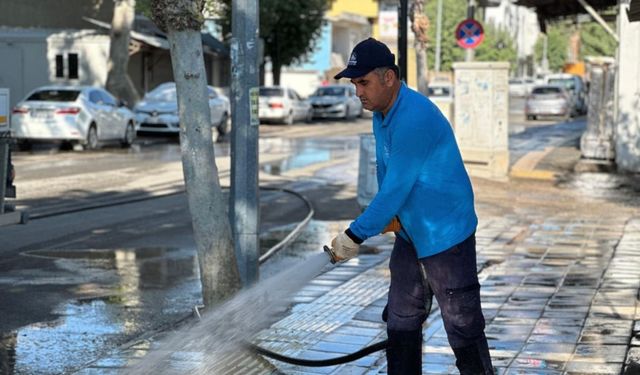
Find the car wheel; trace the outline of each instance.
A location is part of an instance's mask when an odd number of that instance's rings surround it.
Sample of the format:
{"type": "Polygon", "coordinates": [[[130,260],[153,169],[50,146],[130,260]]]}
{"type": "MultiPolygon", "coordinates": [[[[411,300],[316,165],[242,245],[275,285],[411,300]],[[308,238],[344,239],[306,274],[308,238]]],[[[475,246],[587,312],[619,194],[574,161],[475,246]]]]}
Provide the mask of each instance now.
{"type": "Polygon", "coordinates": [[[83,147],[87,150],[94,150],[98,148],[99,141],[95,124],[91,124],[89,128],[87,135],[86,141],[83,147]]]}
{"type": "Polygon", "coordinates": [[[124,137],[122,141],[121,142],[122,147],[126,148],[131,146],[133,143],[135,139],[136,135],[135,129],[132,123],[128,123],[126,128],[124,137]]]}
{"type": "Polygon", "coordinates": [[[294,122],[294,117],[292,112],[290,112],[288,116],[285,119],[285,124],[288,125],[292,125],[294,122]]]}
{"type": "Polygon", "coordinates": [[[223,136],[229,133],[231,128],[231,123],[230,118],[226,112],[223,115],[221,120],[217,128],[218,132],[220,136],[223,136]]]}

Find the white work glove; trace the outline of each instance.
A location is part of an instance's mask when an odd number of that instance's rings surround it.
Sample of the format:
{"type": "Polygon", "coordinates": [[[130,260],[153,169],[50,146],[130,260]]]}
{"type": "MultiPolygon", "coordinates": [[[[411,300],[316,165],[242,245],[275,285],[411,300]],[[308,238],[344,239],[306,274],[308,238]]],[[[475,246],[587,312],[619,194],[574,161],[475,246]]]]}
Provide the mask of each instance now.
{"type": "Polygon", "coordinates": [[[333,239],[331,243],[333,255],[334,253],[337,262],[343,262],[356,256],[357,256],[359,249],[360,245],[354,242],[345,232],[341,232],[338,236],[333,239]]]}

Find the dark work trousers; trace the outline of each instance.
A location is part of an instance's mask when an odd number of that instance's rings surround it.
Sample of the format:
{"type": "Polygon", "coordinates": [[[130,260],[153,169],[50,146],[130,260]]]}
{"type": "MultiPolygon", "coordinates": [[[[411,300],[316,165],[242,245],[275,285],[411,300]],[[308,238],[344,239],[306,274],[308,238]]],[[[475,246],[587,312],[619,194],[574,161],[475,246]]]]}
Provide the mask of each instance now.
{"type": "Polygon", "coordinates": [[[385,315],[388,333],[402,331],[420,331],[428,313],[425,305],[429,306],[431,301],[424,301],[430,298],[429,290],[425,289],[423,272],[426,272],[428,284],[439,305],[450,345],[454,349],[480,345],[485,348],[482,355],[483,362],[490,363],[484,332],[485,322],[480,303],[480,288],[477,276],[475,241],[475,233],[464,241],[443,252],[418,260],[413,245],[397,235],[390,261],[391,281],[385,315]]]}

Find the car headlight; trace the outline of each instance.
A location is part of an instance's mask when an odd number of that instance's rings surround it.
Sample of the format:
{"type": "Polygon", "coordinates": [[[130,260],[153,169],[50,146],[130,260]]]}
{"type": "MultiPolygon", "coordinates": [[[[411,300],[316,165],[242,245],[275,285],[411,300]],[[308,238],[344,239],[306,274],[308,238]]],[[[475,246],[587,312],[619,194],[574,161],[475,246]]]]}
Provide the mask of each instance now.
{"type": "Polygon", "coordinates": [[[337,109],[343,109],[345,108],[345,104],[343,103],[336,103],[338,104],[334,104],[334,108],[337,109]]]}

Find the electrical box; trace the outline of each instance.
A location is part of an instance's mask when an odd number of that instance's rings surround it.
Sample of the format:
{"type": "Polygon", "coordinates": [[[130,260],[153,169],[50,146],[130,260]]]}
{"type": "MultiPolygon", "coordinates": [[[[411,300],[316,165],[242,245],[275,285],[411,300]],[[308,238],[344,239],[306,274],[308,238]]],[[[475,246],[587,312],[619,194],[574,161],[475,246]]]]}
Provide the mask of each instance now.
{"type": "Polygon", "coordinates": [[[509,62],[461,62],[453,64],[454,72],[454,118],[456,138],[469,174],[481,177],[497,179],[507,179],[509,166],[508,129],[508,82],[509,62]]]}

